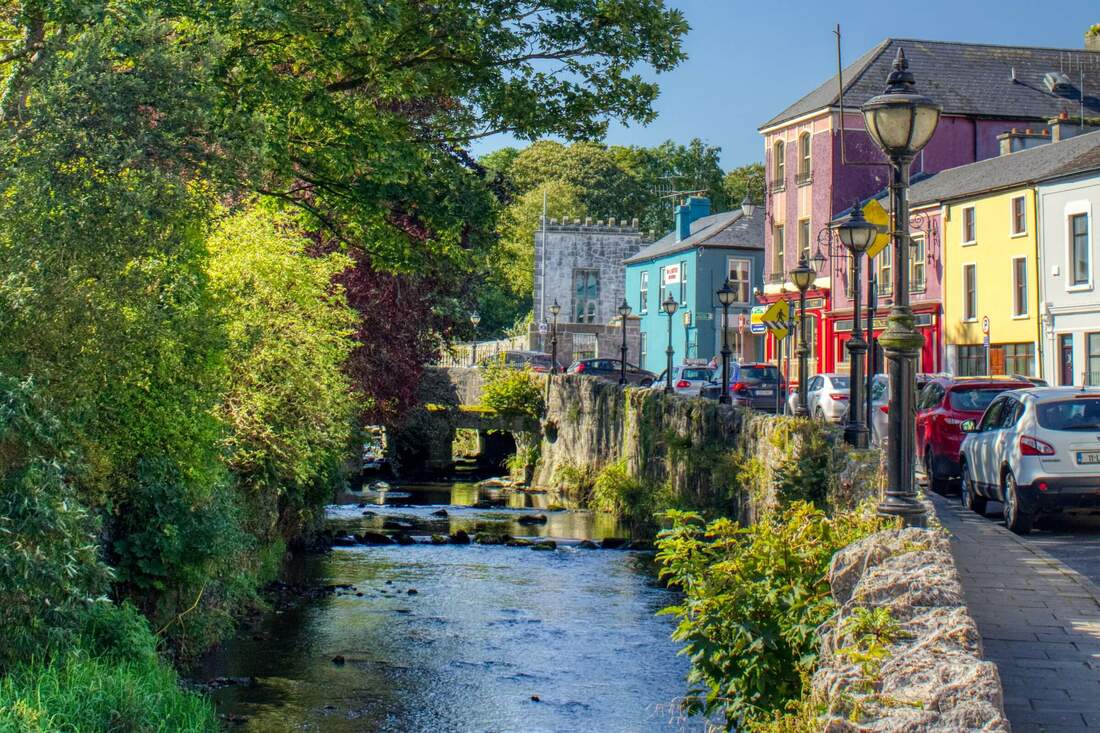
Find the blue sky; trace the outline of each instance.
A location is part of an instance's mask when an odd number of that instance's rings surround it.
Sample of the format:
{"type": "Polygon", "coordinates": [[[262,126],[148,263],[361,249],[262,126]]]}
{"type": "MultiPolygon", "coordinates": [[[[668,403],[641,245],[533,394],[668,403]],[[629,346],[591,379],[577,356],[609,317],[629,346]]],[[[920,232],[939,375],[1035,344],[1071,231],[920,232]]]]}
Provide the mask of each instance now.
{"type": "MultiPolygon", "coordinates": [[[[1048,3],[1031,0],[910,0],[903,2],[860,0],[778,0],[745,2],[741,0],[666,0],[668,5],[682,9],[692,28],[685,41],[688,59],[672,72],[656,76],[662,92],[655,106],[659,116],[651,125],[627,128],[613,123],[606,141],[610,144],[654,145],[668,139],[683,143],[696,136],[723,149],[723,165],[728,168],[762,159],[762,145],[757,126],[835,73],[835,43],[832,31],[836,23],[842,24],[845,66],[887,36],[1081,49],[1085,28],[1100,21],[1099,0],[1063,0],[1048,3]]],[[[511,143],[507,137],[482,140],[473,149],[477,156],[511,143]]]]}

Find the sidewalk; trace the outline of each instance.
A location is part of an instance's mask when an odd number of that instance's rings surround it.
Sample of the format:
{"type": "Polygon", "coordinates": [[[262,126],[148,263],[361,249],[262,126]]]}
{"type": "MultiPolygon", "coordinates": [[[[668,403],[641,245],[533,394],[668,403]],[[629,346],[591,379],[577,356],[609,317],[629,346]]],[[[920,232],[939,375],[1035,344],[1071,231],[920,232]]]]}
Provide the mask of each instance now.
{"type": "Polygon", "coordinates": [[[952,535],[952,548],[970,611],[982,635],[985,658],[998,665],[1004,689],[1005,711],[1015,733],[1075,731],[1100,728],[1100,587],[1024,538],[1012,534],[993,518],[983,518],[960,507],[957,498],[929,494],[942,524],[952,535]]]}

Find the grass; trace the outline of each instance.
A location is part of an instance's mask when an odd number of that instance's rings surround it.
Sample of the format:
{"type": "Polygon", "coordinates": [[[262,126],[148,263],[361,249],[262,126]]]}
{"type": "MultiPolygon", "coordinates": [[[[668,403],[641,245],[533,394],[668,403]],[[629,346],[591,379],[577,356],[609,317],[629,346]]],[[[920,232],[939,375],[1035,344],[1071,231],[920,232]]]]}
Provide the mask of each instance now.
{"type": "Polygon", "coordinates": [[[17,667],[0,680],[0,733],[211,733],[220,730],[212,707],[202,696],[180,690],[176,674],[166,663],[156,660],[123,661],[107,657],[93,657],[78,648],[50,664],[30,663],[17,667]]]}

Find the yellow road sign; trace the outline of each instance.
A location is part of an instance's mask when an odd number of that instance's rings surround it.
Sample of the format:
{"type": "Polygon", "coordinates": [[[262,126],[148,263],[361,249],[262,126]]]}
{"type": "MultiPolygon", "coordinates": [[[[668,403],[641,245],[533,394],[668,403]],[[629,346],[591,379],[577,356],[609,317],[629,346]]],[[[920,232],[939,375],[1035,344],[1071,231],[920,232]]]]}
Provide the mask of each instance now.
{"type": "Polygon", "coordinates": [[[760,320],[776,340],[785,338],[788,334],[787,324],[790,316],[790,307],[788,302],[784,300],[779,300],[774,303],[761,315],[760,320]]]}
{"type": "Polygon", "coordinates": [[[869,258],[874,257],[882,251],[890,242],[889,228],[890,218],[888,213],[877,199],[871,199],[862,209],[865,220],[879,227],[879,234],[868,248],[866,252],[869,258]]]}

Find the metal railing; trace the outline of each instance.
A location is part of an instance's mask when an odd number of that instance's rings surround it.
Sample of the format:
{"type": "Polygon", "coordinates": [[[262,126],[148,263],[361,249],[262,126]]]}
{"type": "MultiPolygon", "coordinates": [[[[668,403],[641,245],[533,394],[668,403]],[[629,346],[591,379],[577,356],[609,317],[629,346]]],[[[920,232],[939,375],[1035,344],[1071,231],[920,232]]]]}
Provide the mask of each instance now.
{"type": "Polygon", "coordinates": [[[812,183],[812,173],[808,171],[806,172],[799,172],[796,176],[796,183],[799,185],[806,185],[812,183]]]}
{"type": "Polygon", "coordinates": [[[782,179],[778,179],[770,182],[769,185],[769,189],[773,192],[781,191],[785,190],[785,181],[782,179]]]}
{"type": "Polygon", "coordinates": [[[474,365],[475,353],[477,362],[504,351],[522,351],[530,349],[529,336],[523,335],[494,340],[480,341],[475,343],[467,342],[453,344],[441,354],[435,365],[445,367],[470,366],[474,365]]]}

